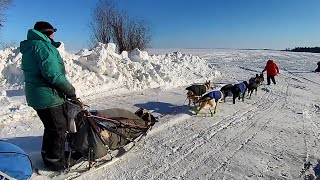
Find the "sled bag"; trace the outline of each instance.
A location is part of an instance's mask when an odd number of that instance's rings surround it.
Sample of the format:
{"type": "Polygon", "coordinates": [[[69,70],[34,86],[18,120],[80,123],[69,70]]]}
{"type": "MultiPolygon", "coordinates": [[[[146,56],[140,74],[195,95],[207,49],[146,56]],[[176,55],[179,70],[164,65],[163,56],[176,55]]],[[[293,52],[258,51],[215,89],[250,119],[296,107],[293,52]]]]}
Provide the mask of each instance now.
{"type": "Polygon", "coordinates": [[[147,132],[148,129],[146,124],[154,125],[155,119],[150,113],[142,113],[141,116],[124,109],[113,108],[111,109],[99,110],[92,112],[91,110],[91,114],[101,118],[90,117],[86,116],[83,112],[78,113],[75,119],[77,128],[77,132],[70,134],[70,142],[71,149],[81,153],[83,157],[88,157],[89,151],[91,152],[91,155],[94,159],[99,158],[108,154],[110,150],[114,150],[126,145],[136,138],[142,134],[147,132]],[[146,128],[133,128],[129,126],[124,126],[120,123],[114,123],[116,122],[121,122],[128,125],[128,124],[146,128]],[[112,121],[105,120],[104,118],[111,119],[112,121]]]}
{"type": "Polygon", "coordinates": [[[81,153],[81,155],[88,158],[89,154],[89,152],[91,153],[90,158],[96,159],[104,156],[108,154],[109,150],[109,149],[108,145],[103,142],[102,139],[97,131],[96,126],[97,125],[93,126],[92,121],[90,122],[89,118],[86,117],[83,112],[81,112],[77,115],[76,119],[77,131],[78,132],[69,134],[70,136],[70,145],[71,149],[77,152],[81,153]]]}
{"type": "Polygon", "coordinates": [[[108,144],[109,148],[112,150],[119,148],[126,145],[127,144],[132,140],[138,137],[142,134],[146,132],[147,130],[146,121],[137,115],[136,114],[124,109],[115,108],[111,108],[113,109],[99,110],[97,111],[97,115],[101,117],[106,117],[115,120],[117,120],[125,124],[136,125],[140,127],[146,127],[146,128],[139,129],[141,128],[123,127],[118,127],[116,123],[105,121],[100,121],[109,129],[106,129],[102,128],[102,133],[104,134],[101,134],[104,139],[108,144]]]}
{"type": "Polygon", "coordinates": [[[10,179],[14,178],[18,180],[23,180],[30,179],[30,178],[32,174],[32,165],[28,155],[19,147],[11,143],[4,141],[0,141],[0,179],[10,179]]]}

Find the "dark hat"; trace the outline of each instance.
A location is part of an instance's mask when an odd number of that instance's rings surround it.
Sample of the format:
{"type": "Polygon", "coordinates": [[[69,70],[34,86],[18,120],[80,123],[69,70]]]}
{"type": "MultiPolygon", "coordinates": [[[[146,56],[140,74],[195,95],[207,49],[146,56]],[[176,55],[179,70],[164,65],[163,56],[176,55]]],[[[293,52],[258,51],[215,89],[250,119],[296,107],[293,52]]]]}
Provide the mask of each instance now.
{"type": "Polygon", "coordinates": [[[38,21],[34,26],[34,29],[48,36],[49,36],[55,32],[57,31],[57,29],[53,27],[50,23],[42,21],[38,21]]]}

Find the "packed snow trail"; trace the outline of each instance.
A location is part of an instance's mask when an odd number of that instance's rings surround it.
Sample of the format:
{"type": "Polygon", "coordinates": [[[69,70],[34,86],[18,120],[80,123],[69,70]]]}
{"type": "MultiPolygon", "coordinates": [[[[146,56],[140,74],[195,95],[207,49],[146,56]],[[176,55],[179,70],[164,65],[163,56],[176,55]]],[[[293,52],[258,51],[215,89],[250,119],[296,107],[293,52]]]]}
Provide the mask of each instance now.
{"type": "MultiPolygon", "coordinates": [[[[155,90],[144,91],[143,95],[137,94],[124,98],[120,105],[148,107],[155,112],[163,113],[170,112],[164,107],[178,108],[178,111],[163,118],[158,123],[147,136],[144,145],[132,152],[123,160],[104,170],[99,177],[92,175],[94,179],[180,179],[232,179],[266,179],[281,178],[296,179],[300,177],[300,172],[307,157],[311,161],[316,164],[316,156],[320,145],[315,143],[311,145],[310,142],[320,142],[314,130],[307,138],[305,132],[305,126],[313,125],[314,121],[306,122],[299,113],[304,110],[298,107],[303,105],[293,101],[296,89],[296,81],[279,76],[277,85],[268,86],[264,85],[259,89],[258,94],[250,99],[246,98],[244,102],[238,101],[233,105],[230,98],[224,103],[219,103],[218,113],[214,119],[210,117],[194,117],[187,106],[179,103],[184,103],[185,95],[184,87],[165,91],[155,90]],[[155,97],[158,101],[151,101],[155,97]],[[286,113],[288,110],[295,113],[286,113]],[[299,154],[293,150],[298,149],[299,154]]],[[[112,103],[113,99],[106,99],[105,102],[112,103]]],[[[101,104],[99,106],[109,106],[101,104]]]]}

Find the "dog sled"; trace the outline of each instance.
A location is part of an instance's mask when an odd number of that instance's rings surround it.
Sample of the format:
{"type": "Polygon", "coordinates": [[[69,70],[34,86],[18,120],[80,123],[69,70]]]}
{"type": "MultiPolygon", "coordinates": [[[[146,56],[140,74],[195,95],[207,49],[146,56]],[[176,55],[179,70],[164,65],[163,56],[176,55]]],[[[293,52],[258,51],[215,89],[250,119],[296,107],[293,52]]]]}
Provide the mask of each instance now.
{"type": "Polygon", "coordinates": [[[55,172],[44,169],[36,169],[36,174],[55,179],[72,179],[95,171],[112,163],[124,155],[130,150],[145,136],[155,123],[156,121],[155,117],[149,112],[142,108],[133,113],[127,110],[116,108],[100,110],[86,110],[79,106],[68,101],[68,120],[69,132],[67,136],[68,152],[67,168],[61,172],[55,172]]]}

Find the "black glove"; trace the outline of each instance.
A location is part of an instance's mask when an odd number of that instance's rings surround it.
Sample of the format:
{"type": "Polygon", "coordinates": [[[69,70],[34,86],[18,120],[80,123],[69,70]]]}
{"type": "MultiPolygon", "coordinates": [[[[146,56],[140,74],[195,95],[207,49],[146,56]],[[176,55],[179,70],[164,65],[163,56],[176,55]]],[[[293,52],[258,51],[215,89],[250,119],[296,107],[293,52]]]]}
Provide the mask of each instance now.
{"type": "Polygon", "coordinates": [[[81,99],[76,97],[76,96],[72,97],[67,97],[69,100],[71,102],[78,105],[83,108],[85,106],[81,100],[79,100],[81,99]]]}
{"type": "Polygon", "coordinates": [[[56,85],[55,87],[59,92],[63,93],[66,97],[66,98],[70,99],[72,98],[76,98],[75,89],[69,82],[68,83],[59,85],[56,85]]]}

